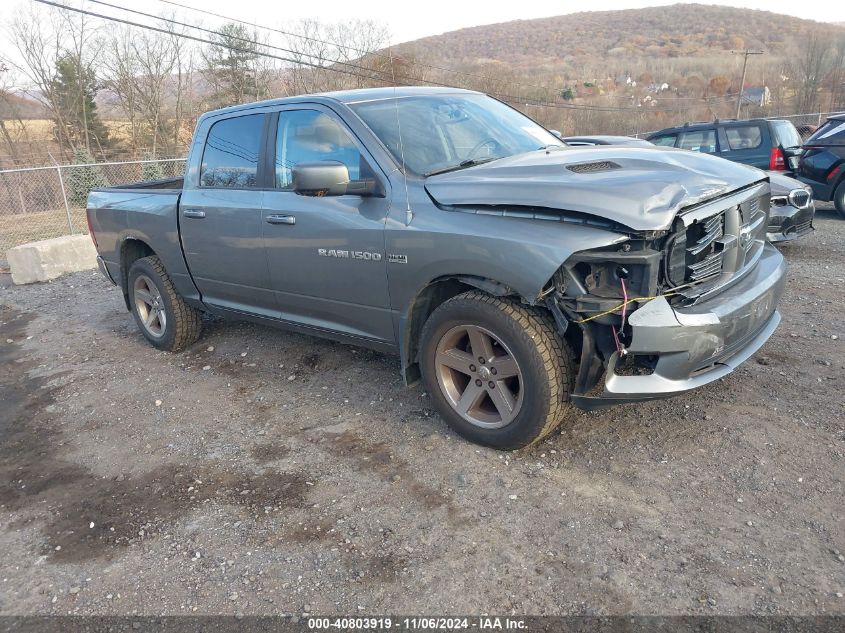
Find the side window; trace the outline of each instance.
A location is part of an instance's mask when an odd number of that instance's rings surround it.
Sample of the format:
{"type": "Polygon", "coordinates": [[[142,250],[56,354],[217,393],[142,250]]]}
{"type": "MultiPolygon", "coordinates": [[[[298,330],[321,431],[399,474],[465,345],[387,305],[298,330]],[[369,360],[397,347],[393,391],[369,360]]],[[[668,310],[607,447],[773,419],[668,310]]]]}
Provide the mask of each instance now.
{"type": "Polygon", "coordinates": [[[292,168],[301,163],[328,161],[336,161],[345,164],[349,172],[350,180],[359,180],[361,176],[362,157],[351,136],[341,124],[325,113],[314,110],[294,110],[280,112],[276,143],[275,166],[275,187],[283,189],[290,189],[292,181],[292,168]]]}
{"type": "Polygon", "coordinates": [[[674,147],[676,139],[676,135],[671,134],[669,135],[663,135],[650,139],[650,142],[655,145],[662,146],[674,147]]]}
{"type": "Polygon", "coordinates": [[[680,136],[679,148],[705,153],[716,153],[716,136],[715,129],[708,129],[683,133],[680,136]]]}
{"type": "Polygon", "coordinates": [[[264,123],[264,114],[254,114],[221,120],[213,124],[210,128],[203,153],[200,175],[200,185],[205,187],[232,188],[256,187],[260,147],[264,123]]]}
{"type": "Polygon", "coordinates": [[[730,150],[754,149],[760,146],[762,142],[762,131],[760,127],[756,125],[744,126],[726,127],[725,132],[730,150]]]}

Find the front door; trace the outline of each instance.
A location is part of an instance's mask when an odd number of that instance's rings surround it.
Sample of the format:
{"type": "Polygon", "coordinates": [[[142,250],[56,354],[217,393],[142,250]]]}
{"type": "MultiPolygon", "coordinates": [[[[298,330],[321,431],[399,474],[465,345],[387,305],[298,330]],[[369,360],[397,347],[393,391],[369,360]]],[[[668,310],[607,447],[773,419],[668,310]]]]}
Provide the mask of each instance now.
{"type": "Polygon", "coordinates": [[[389,207],[388,197],[351,195],[316,197],[298,195],[292,191],[292,169],[296,164],[323,161],[337,161],[346,164],[351,180],[374,176],[370,165],[375,164],[342,121],[330,110],[314,105],[292,107],[279,112],[276,123],[273,189],[264,192],[264,240],[272,286],[282,319],[302,326],[336,331],[346,335],[391,344],[395,342],[387,285],[387,263],[384,251],[384,227],[389,207]]]}
{"type": "Polygon", "coordinates": [[[251,114],[219,119],[212,123],[206,135],[198,184],[184,188],[179,207],[179,222],[183,248],[189,269],[205,303],[224,308],[274,317],[278,316],[275,298],[270,286],[269,272],[263,246],[263,223],[262,155],[269,114],[251,114]]]}

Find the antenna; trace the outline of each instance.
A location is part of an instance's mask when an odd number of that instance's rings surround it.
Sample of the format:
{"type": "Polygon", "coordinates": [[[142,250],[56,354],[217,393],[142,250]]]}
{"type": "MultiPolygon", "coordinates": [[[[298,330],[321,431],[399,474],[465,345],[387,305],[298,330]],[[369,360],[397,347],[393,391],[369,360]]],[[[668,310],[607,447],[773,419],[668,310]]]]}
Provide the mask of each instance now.
{"type": "Polygon", "coordinates": [[[403,142],[396,89],[396,83],[393,58],[392,53],[392,46],[388,46],[388,51],[391,74],[393,82],[394,104],[397,125],[400,156],[403,178],[406,200],[406,226],[410,224],[413,218],[413,213],[410,206],[409,193],[404,155],[404,144],[403,142]]]}

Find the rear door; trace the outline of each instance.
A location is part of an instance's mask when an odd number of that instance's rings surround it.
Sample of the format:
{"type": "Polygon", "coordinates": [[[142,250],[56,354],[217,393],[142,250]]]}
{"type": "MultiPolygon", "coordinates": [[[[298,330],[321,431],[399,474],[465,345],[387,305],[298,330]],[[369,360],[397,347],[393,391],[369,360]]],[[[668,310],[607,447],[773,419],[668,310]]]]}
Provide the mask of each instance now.
{"type": "Polygon", "coordinates": [[[771,143],[767,126],[760,123],[742,122],[720,125],[720,156],[732,161],[750,165],[763,169],[769,169],[771,143]]]}
{"type": "Polygon", "coordinates": [[[205,146],[192,151],[203,151],[197,180],[192,183],[186,177],[186,186],[181,198],[179,224],[183,248],[188,266],[204,302],[224,308],[275,317],[278,313],[270,283],[268,267],[263,248],[263,186],[267,171],[262,159],[265,149],[265,137],[269,123],[269,114],[259,113],[230,116],[212,121],[205,137],[205,146]]]}
{"type": "Polygon", "coordinates": [[[332,110],[319,105],[303,104],[286,107],[275,115],[272,147],[274,170],[272,187],[264,196],[264,240],[272,286],[282,319],[304,327],[336,331],[348,336],[368,339],[391,345],[395,342],[388,290],[386,260],[384,249],[384,227],[389,208],[389,197],[348,195],[319,197],[298,195],[292,191],[292,169],[298,164],[336,160],[346,165],[351,180],[376,177],[383,192],[388,179],[372,168],[376,163],[341,119],[332,110]]]}
{"type": "Polygon", "coordinates": [[[706,154],[715,154],[717,151],[716,128],[706,128],[681,132],[678,139],[677,147],[706,154]]]}

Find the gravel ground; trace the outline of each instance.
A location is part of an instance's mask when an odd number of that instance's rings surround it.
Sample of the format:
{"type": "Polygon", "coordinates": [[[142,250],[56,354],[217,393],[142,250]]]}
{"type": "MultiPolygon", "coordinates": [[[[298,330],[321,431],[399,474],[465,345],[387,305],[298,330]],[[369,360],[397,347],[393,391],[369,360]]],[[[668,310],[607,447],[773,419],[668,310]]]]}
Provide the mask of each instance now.
{"type": "Polygon", "coordinates": [[[200,342],[183,354],[162,353],[144,343],[115,289],[91,271],[49,283],[14,288],[5,275],[0,292],[0,549],[3,553],[0,614],[362,613],[673,614],[845,614],[845,527],[843,523],[845,432],[845,315],[845,223],[828,210],[819,212],[816,234],[783,249],[791,266],[781,325],[767,346],[729,378],[672,400],[589,413],[575,411],[560,433],[534,449],[511,455],[477,447],[452,435],[434,413],[422,388],[402,386],[395,357],[237,322],[210,321],[200,342]]]}

